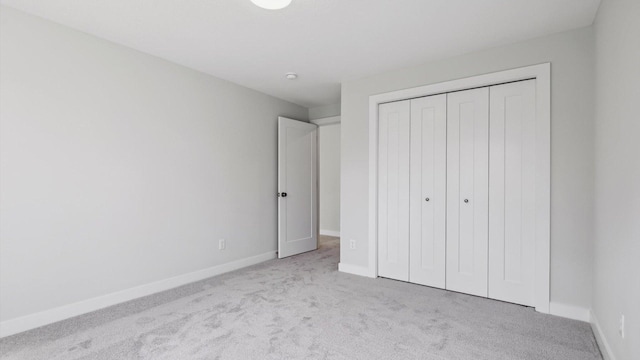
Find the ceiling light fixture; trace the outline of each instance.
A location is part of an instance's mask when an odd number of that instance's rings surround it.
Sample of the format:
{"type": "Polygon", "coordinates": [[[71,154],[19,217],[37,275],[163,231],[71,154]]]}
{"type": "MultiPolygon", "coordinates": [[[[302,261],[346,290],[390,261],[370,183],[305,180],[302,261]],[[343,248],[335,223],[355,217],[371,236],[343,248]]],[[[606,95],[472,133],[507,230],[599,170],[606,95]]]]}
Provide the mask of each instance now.
{"type": "Polygon", "coordinates": [[[251,0],[255,5],[265,9],[274,10],[276,10],[281,9],[286,7],[290,4],[292,0],[251,0]]]}
{"type": "Polygon", "coordinates": [[[290,80],[294,80],[298,78],[298,74],[291,72],[285,74],[286,79],[290,80]]]}

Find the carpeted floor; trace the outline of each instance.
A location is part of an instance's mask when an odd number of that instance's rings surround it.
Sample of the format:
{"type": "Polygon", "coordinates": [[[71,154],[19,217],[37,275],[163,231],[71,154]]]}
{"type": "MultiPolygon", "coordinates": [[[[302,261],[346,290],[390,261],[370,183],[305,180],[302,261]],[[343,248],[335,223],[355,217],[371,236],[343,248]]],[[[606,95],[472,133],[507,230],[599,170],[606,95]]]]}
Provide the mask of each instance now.
{"type": "Polygon", "coordinates": [[[319,250],[282,260],[275,260],[109,308],[0,340],[0,358],[5,359],[294,359],[537,359],[588,360],[601,358],[589,324],[537,313],[526,307],[385,279],[371,279],[337,272],[339,248],[337,238],[322,237],[319,250]]]}

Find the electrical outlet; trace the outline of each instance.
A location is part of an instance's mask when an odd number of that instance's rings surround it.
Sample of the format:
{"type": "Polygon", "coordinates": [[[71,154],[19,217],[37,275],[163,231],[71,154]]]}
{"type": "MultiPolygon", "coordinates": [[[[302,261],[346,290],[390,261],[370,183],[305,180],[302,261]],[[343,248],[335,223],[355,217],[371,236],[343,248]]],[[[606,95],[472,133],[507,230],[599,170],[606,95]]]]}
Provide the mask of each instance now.
{"type": "Polygon", "coordinates": [[[352,239],[350,239],[349,244],[349,246],[351,250],[355,250],[356,248],[356,240],[352,239]]]}
{"type": "Polygon", "coordinates": [[[625,337],[625,316],[623,315],[621,315],[619,323],[619,333],[622,339],[626,338],[625,337]]]}
{"type": "Polygon", "coordinates": [[[226,248],[226,243],[225,239],[220,239],[219,242],[219,250],[225,250],[226,248]]]}

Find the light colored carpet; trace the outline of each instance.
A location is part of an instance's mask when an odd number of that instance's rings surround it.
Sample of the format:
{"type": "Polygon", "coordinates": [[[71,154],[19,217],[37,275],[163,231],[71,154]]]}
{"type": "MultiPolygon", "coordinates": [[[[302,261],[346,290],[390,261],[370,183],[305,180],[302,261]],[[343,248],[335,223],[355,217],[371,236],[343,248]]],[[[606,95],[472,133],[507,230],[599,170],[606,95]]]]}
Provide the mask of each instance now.
{"type": "Polygon", "coordinates": [[[275,260],[123,304],[0,340],[1,359],[386,359],[546,359],[579,360],[602,359],[589,324],[537,313],[526,307],[385,279],[371,279],[337,272],[338,239],[322,237],[320,250],[281,260],[275,260]]]}

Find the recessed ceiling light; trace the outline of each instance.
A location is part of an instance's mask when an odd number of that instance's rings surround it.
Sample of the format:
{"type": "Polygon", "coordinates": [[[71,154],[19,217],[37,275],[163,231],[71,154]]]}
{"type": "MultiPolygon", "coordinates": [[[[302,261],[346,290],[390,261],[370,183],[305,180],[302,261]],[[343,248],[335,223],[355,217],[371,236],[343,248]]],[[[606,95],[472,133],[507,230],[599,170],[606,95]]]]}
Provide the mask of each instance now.
{"type": "Polygon", "coordinates": [[[290,4],[292,0],[251,0],[254,4],[260,7],[265,9],[274,10],[281,9],[286,7],[290,4]]]}
{"type": "Polygon", "coordinates": [[[285,74],[286,79],[290,80],[294,80],[298,78],[298,74],[291,72],[285,74]]]}

